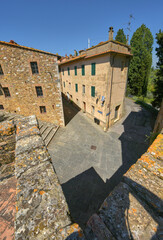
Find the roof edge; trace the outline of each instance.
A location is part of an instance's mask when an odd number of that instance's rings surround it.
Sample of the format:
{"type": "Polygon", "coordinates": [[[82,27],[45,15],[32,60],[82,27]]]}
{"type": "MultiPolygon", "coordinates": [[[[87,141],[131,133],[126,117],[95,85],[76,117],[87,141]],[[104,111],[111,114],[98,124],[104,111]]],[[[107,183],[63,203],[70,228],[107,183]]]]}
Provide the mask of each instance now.
{"type": "Polygon", "coordinates": [[[0,44],[7,45],[11,47],[15,47],[20,48],[27,50],[38,52],[45,54],[46,54],[58,57],[59,59],[61,56],[57,54],[55,54],[41,50],[37,49],[24,46],[17,44],[9,43],[4,41],[0,41],[0,44]]]}

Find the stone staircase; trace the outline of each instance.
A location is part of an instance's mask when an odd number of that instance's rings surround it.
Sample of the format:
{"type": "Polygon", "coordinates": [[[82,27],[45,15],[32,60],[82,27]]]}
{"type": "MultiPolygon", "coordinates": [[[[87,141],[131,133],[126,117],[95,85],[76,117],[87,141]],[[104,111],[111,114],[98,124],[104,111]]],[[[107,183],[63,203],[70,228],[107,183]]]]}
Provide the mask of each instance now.
{"type": "MultiPolygon", "coordinates": [[[[51,141],[53,138],[59,127],[60,126],[57,126],[53,124],[39,120],[38,119],[38,124],[41,135],[44,141],[46,146],[48,146],[51,141]]],[[[7,121],[11,120],[15,120],[13,121],[19,120],[22,116],[15,113],[3,112],[5,111],[0,111],[0,121],[9,120],[7,121]]]]}
{"type": "Polygon", "coordinates": [[[57,126],[53,124],[41,121],[42,120],[38,120],[39,129],[42,137],[44,141],[46,146],[48,146],[51,141],[53,138],[59,127],[60,126],[57,126]]]}

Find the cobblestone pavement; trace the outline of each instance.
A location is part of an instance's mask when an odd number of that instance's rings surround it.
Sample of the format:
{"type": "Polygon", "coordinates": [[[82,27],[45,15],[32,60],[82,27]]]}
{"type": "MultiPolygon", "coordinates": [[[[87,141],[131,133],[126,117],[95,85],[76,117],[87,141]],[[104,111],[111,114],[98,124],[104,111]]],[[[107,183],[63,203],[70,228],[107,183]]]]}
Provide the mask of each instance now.
{"type": "Polygon", "coordinates": [[[112,127],[106,133],[83,113],[74,109],[70,103],[65,105],[66,112],[69,116],[72,115],[74,117],[69,122],[65,128],[60,128],[53,139],[48,148],[50,154],[52,158],[53,165],[61,183],[66,198],[68,203],[71,215],[73,220],[78,223],[84,228],[85,224],[91,215],[97,211],[104,200],[111,191],[121,180],[123,175],[136,160],[147,150],[148,146],[147,138],[152,130],[151,125],[152,115],[131,100],[127,99],[125,101],[126,105],[125,116],[112,127]]]}

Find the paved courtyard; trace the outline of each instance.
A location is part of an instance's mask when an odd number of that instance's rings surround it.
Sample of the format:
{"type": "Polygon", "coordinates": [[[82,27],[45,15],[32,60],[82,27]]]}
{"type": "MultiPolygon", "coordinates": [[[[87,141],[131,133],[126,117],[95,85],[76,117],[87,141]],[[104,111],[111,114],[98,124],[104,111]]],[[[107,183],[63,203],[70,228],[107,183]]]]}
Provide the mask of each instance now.
{"type": "Polygon", "coordinates": [[[152,118],[151,114],[132,101],[133,100],[126,99],[125,106],[126,104],[125,117],[118,122],[105,133],[101,128],[101,127],[92,122],[85,114],[75,108],[69,103],[64,102],[65,111],[67,124],[65,128],[60,128],[53,139],[48,148],[51,156],[54,168],[62,185],[65,196],[69,206],[71,216],[74,221],[80,224],[80,226],[84,228],[85,224],[91,215],[98,210],[104,200],[111,191],[120,181],[123,175],[129,168],[146,150],[148,146],[148,142],[147,138],[152,130],[151,127],[152,118]]]}

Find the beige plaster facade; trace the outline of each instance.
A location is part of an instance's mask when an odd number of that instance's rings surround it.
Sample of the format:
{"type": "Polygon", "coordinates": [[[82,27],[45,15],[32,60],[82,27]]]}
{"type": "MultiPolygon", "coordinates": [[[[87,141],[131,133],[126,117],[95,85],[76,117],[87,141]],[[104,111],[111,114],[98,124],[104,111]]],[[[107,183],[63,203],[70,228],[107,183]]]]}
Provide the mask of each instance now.
{"type": "Polygon", "coordinates": [[[120,43],[112,40],[108,40],[110,41],[103,42],[95,46],[84,51],[79,51],[80,55],[62,58],[59,61],[60,74],[62,85],[62,91],[64,95],[69,98],[84,111],[96,122],[105,128],[110,126],[119,119],[121,118],[123,111],[123,105],[125,94],[129,62],[132,55],[129,46],[120,43]],[[85,70],[85,74],[82,76],[82,65],[84,65],[85,70]],[[94,87],[95,93],[93,96],[91,88],[94,87]],[[94,68],[93,71],[94,71],[92,76],[92,68],[94,68]]]}
{"type": "Polygon", "coordinates": [[[4,42],[0,42],[0,87],[0,108],[6,110],[4,111],[13,112],[26,116],[34,114],[41,120],[49,122],[62,126],[64,126],[64,121],[62,101],[60,84],[58,68],[58,56],[54,54],[49,53],[31,48],[21,46],[11,41],[10,43],[4,42]],[[32,71],[31,62],[34,62],[36,66],[34,66],[38,72],[33,73],[32,71]],[[37,93],[36,88],[40,88],[39,96],[37,93]]]}

